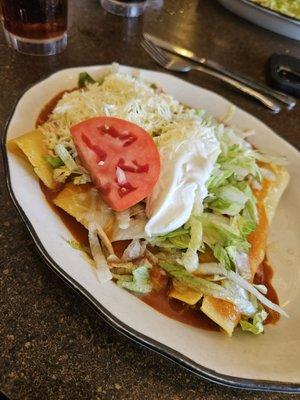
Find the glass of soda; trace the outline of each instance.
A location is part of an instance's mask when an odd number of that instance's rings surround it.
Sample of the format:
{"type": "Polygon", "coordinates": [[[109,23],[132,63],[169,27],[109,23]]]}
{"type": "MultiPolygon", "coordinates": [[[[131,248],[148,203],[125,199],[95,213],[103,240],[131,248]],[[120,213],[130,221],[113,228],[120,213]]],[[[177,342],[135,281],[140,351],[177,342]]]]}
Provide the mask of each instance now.
{"type": "Polygon", "coordinates": [[[35,55],[52,55],[60,52],[67,46],[67,27],[68,5],[68,0],[0,0],[0,4],[1,18],[5,36],[9,45],[13,48],[23,53],[35,55]]]}

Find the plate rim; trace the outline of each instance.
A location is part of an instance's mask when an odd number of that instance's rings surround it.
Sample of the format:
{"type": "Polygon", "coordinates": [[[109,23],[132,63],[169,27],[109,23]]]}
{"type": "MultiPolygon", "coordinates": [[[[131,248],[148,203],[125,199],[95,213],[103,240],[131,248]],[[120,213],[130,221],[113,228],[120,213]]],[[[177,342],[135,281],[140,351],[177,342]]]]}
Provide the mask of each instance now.
{"type": "Polygon", "coordinates": [[[240,1],[244,3],[246,5],[271,15],[275,17],[296,25],[296,26],[300,26],[300,19],[295,18],[282,13],[282,12],[271,9],[263,6],[250,0],[234,0],[236,1],[240,1]]]}
{"type": "Polygon", "coordinates": [[[300,19],[298,19],[294,17],[289,16],[279,11],[274,10],[267,7],[262,6],[261,4],[255,3],[253,1],[249,0],[242,0],[244,3],[255,8],[261,9],[263,11],[277,17],[281,19],[283,19],[300,26],[300,19]]]}
{"type": "MultiPolygon", "coordinates": [[[[5,179],[8,192],[13,204],[27,229],[40,256],[50,269],[60,277],[60,279],[70,287],[106,322],[120,333],[137,343],[157,353],[174,362],[194,374],[211,382],[219,384],[230,388],[269,392],[286,393],[300,393],[300,383],[241,378],[228,375],[222,374],[197,363],[179,352],[137,331],[118,319],[75,280],[71,277],[54,261],[41,242],[32,224],[15,195],[11,180],[7,149],[6,146],[8,130],[15,113],[16,108],[22,98],[30,89],[48,79],[57,73],[78,68],[82,66],[76,66],[67,68],[58,69],[29,85],[23,90],[14,103],[11,111],[2,130],[1,145],[5,179]]],[[[144,70],[155,72],[174,77],[174,75],[163,72],[142,68],[133,67],[133,69],[144,70]]],[[[225,97],[211,90],[205,89],[219,96],[228,101],[225,97]]],[[[87,65],[82,68],[96,67],[98,65],[87,65]]],[[[288,145],[297,150],[297,149],[284,139],[288,145]]],[[[183,79],[176,77],[176,78],[189,83],[183,79]]],[[[251,114],[241,108],[243,112],[251,114]]]]}

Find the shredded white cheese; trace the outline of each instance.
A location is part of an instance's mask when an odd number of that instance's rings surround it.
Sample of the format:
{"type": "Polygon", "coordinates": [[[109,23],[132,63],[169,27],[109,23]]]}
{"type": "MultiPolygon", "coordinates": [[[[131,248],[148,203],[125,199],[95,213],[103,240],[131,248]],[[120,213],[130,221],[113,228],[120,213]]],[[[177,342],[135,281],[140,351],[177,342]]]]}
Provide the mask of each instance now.
{"type": "MultiPolygon", "coordinates": [[[[133,122],[142,127],[153,136],[157,136],[165,132],[175,123],[179,121],[195,119],[204,119],[196,110],[185,107],[171,96],[156,90],[148,83],[138,76],[121,73],[112,68],[111,73],[106,75],[102,84],[90,84],[87,88],[65,93],[54,109],[47,122],[38,127],[44,135],[47,146],[51,155],[56,155],[55,146],[60,143],[73,157],[79,168],[74,183],[82,184],[90,181],[90,177],[81,165],[73,142],[70,133],[70,127],[89,118],[97,116],[113,116],[133,122]]],[[[54,170],[54,178],[63,183],[71,173],[68,167],[64,166],[54,170]]]]}

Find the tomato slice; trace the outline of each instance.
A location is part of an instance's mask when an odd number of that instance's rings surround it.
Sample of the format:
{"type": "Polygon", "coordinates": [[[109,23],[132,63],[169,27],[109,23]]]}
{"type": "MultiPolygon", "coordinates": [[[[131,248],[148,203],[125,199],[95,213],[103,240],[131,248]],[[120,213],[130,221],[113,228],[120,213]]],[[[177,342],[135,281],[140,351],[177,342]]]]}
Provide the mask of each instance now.
{"type": "Polygon", "coordinates": [[[113,209],[117,211],[123,211],[134,205],[148,196],[151,192],[158,179],[160,171],[160,159],[158,150],[152,138],[145,130],[133,123],[118,118],[110,117],[96,117],[85,121],[76,125],[71,128],[71,133],[79,156],[83,164],[90,174],[94,184],[97,188],[105,202],[113,209]]]}

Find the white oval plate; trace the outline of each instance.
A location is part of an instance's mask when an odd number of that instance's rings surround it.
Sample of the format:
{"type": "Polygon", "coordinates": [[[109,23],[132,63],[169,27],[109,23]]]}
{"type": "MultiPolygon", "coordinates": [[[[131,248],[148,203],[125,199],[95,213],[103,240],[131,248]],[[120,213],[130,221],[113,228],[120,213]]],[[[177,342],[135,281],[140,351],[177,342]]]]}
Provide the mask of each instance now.
{"type": "MultiPolygon", "coordinates": [[[[300,220],[298,210],[300,202],[300,190],[297,184],[300,180],[300,159],[298,151],[278,136],[260,121],[238,108],[232,120],[233,124],[243,129],[254,129],[257,134],[252,140],[255,145],[272,153],[288,156],[291,182],[282,200],[273,223],[269,239],[269,259],[275,269],[274,285],[279,295],[281,303],[290,315],[290,319],[282,318],[276,326],[266,326],[265,335],[255,336],[237,331],[231,339],[220,333],[198,329],[168,318],[153,309],[134,296],[110,282],[101,286],[89,264],[81,257],[80,253],[69,246],[65,240],[70,238],[70,233],[46,202],[37,180],[29,166],[15,155],[5,152],[5,142],[34,128],[36,120],[42,107],[62,90],[72,89],[76,86],[79,72],[86,71],[92,74],[104,67],[94,66],[67,69],[59,71],[27,90],[19,100],[8,123],[4,139],[4,156],[8,185],[11,196],[39,251],[49,266],[90,302],[111,325],[129,337],[164,355],[199,375],[218,383],[241,388],[293,392],[300,392],[300,271],[299,267],[300,251],[299,239],[300,235],[300,220]]],[[[216,117],[225,116],[230,103],[216,94],[164,73],[141,70],[141,74],[149,81],[154,82],[183,103],[203,108],[216,117]]],[[[125,72],[132,70],[127,67],[120,67],[125,72]]]]}

